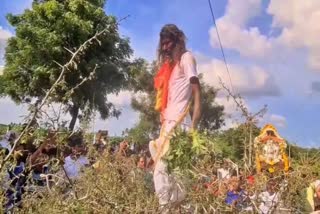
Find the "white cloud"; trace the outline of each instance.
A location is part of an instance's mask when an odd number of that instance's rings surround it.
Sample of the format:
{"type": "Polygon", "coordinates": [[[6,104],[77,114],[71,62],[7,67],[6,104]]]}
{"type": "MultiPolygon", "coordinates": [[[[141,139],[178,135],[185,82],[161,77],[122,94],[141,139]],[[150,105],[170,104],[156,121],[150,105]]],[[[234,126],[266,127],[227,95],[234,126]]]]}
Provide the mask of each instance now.
{"type": "MultiPolygon", "coordinates": [[[[246,99],[269,96],[280,96],[280,90],[273,77],[270,72],[268,72],[260,67],[256,66],[247,66],[236,64],[228,64],[233,87],[233,93],[236,95],[241,93],[243,106],[244,105],[250,113],[252,111],[246,99]]],[[[219,77],[222,81],[229,89],[231,89],[228,72],[227,74],[224,62],[220,60],[210,58],[198,52],[194,52],[197,59],[198,65],[198,70],[203,76],[204,81],[208,84],[216,88],[221,88],[219,77]]],[[[224,106],[225,120],[225,126],[221,129],[226,129],[235,127],[244,122],[245,118],[243,118],[242,113],[232,98],[228,99],[228,95],[223,88],[218,93],[218,95],[215,100],[216,103],[224,106]]],[[[272,116],[272,121],[279,119],[277,122],[280,124],[280,119],[276,116],[272,116]]]]}
{"type": "Polygon", "coordinates": [[[135,112],[131,107],[131,100],[133,96],[138,97],[142,95],[140,92],[136,93],[125,90],[124,91],[120,91],[118,94],[114,94],[108,95],[108,101],[114,104],[116,107],[121,109],[121,113],[119,117],[120,118],[109,118],[106,120],[102,120],[98,117],[93,126],[93,127],[96,131],[100,129],[106,130],[107,129],[108,130],[110,135],[116,135],[120,136],[124,130],[128,128],[132,128],[138,120],[139,116],[139,113],[135,112]]]}
{"type": "Polygon", "coordinates": [[[216,97],[215,102],[220,105],[223,105],[224,107],[224,113],[228,116],[235,115],[233,114],[238,114],[238,110],[236,105],[234,101],[229,99],[227,99],[227,97],[223,96],[225,97],[216,97]]]}
{"type": "Polygon", "coordinates": [[[259,124],[260,126],[264,126],[266,124],[272,124],[277,128],[286,128],[287,126],[287,121],[285,117],[281,115],[275,114],[269,114],[265,115],[260,121],[259,124]]]}
{"type": "Polygon", "coordinates": [[[232,22],[237,25],[244,26],[249,19],[259,14],[261,10],[261,0],[229,0],[229,1],[227,5],[225,14],[223,18],[229,22],[232,22]]]}
{"type": "Polygon", "coordinates": [[[108,95],[108,101],[112,103],[116,106],[118,107],[129,106],[131,102],[131,99],[133,95],[133,93],[129,91],[125,90],[123,91],[121,91],[117,94],[112,94],[108,95]]]}
{"type": "Polygon", "coordinates": [[[240,124],[241,124],[242,117],[241,119],[241,113],[238,109],[234,101],[230,99],[226,99],[228,98],[224,96],[225,97],[216,97],[215,102],[216,103],[220,105],[224,106],[224,120],[225,124],[221,129],[221,130],[225,130],[231,128],[236,127],[240,124]]]}
{"type": "Polygon", "coordinates": [[[3,73],[4,67],[0,65],[0,75],[4,74],[3,73]]]}
{"type": "MultiPolygon", "coordinates": [[[[250,97],[271,96],[280,96],[280,91],[278,87],[275,82],[274,77],[268,72],[261,68],[257,66],[242,66],[234,64],[228,64],[229,69],[234,93],[239,94],[250,97]]],[[[223,61],[215,59],[199,64],[199,72],[203,74],[204,80],[208,84],[217,88],[221,87],[220,86],[219,81],[219,76],[225,84],[231,89],[230,84],[229,76],[224,65],[223,61]]]]}
{"type": "Polygon", "coordinates": [[[23,105],[16,105],[11,99],[7,98],[1,98],[0,101],[0,116],[1,114],[0,120],[0,124],[9,124],[13,122],[14,123],[19,123],[23,122],[24,118],[27,114],[27,106],[23,105]]]}
{"type": "MultiPolygon", "coordinates": [[[[257,27],[251,27],[248,29],[246,29],[246,25],[249,20],[257,15],[261,12],[261,0],[229,0],[225,14],[225,15],[218,19],[216,22],[222,42],[223,46],[226,48],[235,50],[244,56],[249,57],[263,57],[267,55],[272,49],[272,44],[266,36],[262,35],[257,27]]],[[[209,29],[210,39],[210,44],[215,48],[219,47],[218,38],[216,32],[215,26],[209,29]]]]}
{"type": "Polygon", "coordinates": [[[273,17],[273,26],[281,28],[282,32],[277,40],[281,43],[292,49],[295,48],[306,48],[309,53],[308,65],[313,69],[320,71],[320,42],[319,38],[320,32],[320,27],[318,23],[320,19],[320,0],[310,0],[306,1],[296,0],[271,0],[269,6],[267,10],[273,17]]]}
{"type": "Polygon", "coordinates": [[[12,36],[12,33],[10,31],[3,29],[4,28],[0,26],[0,40],[6,40],[12,36]]]}
{"type": "Polygon", "coordinates": [[[139,114],[138,113],[134,111],[129,107],[130,108],[123,108],[121,114],[118,119],[116,118],[110,118],[106,120],[101,120],[97,115],[97,118],[91,128],[95,131],[102,130],[108,130],[110,135],[114,136],[115,135],[120,136],[124,130],[128,128],[132,128],[135,125],[139,118],[139,114]]]}
{"type": "MultiPolygon", "coordinates": [[[[320,26],[317,21],[320,20],[320,0],[315,0],[302,1],[300,0],[270,0],[269,6],[266,10],[272,17],[271,32],[275,29],[279,29],[281,33],[276,37],[272,37],[262,34],[257,27],[247,27],[248,21],[261,14],[261,10],[262,0],[252,0],[248,1],[242,0],[238,1],[234,0],[229,0],[225,14],[216,21],[221,38],[223,46],[227,49],[235,50],[243,56],[253,58],[271,57],[278,54],[280,48],[284,48],[290,50],[295,50],[302,49],[307,50],[308,54],[307,64],[312,69],[320,72],[320,26]]],[[[210,38],[210,44],[215,48],[219,47],[215,26],[209,30],[210,38]]],[[[281,49],[281,52],[284,53],[285,49],[281,49]]]]}
{"type": "Polygon", "coordinates": [[[287,123],[286,119],[285,117],[280,115],[273,114],[269,117],[271,118],[269,119],[271,123],[276,124],[274,125],[282,128],[286,127],[287,123]]]}
{"type": "MultiPolygon", "coordinates": [[[[100,119],[100,115],[98,114],[94,117],[92,117],[93,121],[89,128],[95,131],[102,130],[109,130],[110,135],[121,135],[121,132],[127,128],[132,128],[138,120],[138,113],[134,112],[130,107],[123,107],[122,112],[118,119],[116,118],[110,118],[106,120],[100,119]]],[[[7,98],[0,98],[0,124],[20,123],[24,122],[24,118],[28,115],[27,105],[16,105],[11,99],[7,98]]],[[[50,118],[56,118],[51,107],[46,106],[42,109],[52,117],[50,118]]],[[[70,114],[61,112],[60,123],[64,120],[71,120],[70,114]]],[[[126,99],[119,98],[121,99],[115,99],[118,100],[117,105],[123,105],[127,103],[126,99]]],[[[52,108],[53,107],[57,113],[59,109],[59,104],[53,104],[52,108]]],[[[49,121],[48,119],[44,114],[42,119],[49,121]]],[[[78,129],[79,125],[79,121],[77,121],[76,126],[78,129]]],[[[122,93],[125,98],[126,92],[122,93]]]]}
{"type": "Polygon", "coordinates": [[[7,42],[8,39],[12,36],[14,35],[9,31],[4,29],[0,26],[0,65],[4,64],[3,63],[3,58],[5,53],[5,49],[7,42]]]}
{"type": "MultiPolygon", "coordinates": [[[[222,44],[224,47],[238,51],[242,56],[256,58],[260,58],[266,56],[271,52],[272,48],[271,44],[267,37],[261,34],[258,28],[253,27],[248,30],[241,29],[240,27],[230,22],[226,22],[223,20],[217,22],[218,29],[220,34],[224,35],[222,39],[222,44]]],[[[214,28],[210,28],[210,42],[213,47],[219,47],[217,41],[217,36],[214,28]]]]}
{"type": "Polygon", "coordinates": [[[146,94],[141,92],[134,92],[126,90],[122,90],[124,91],[121,91],[117,94],[112,94],[108,95],[108,101],[112,103],[117,107],[126,107],[130,106],[131,102],[131,99],[134,97],[132,96],[139,97],[143,95],[146,96],[146,94]]]}

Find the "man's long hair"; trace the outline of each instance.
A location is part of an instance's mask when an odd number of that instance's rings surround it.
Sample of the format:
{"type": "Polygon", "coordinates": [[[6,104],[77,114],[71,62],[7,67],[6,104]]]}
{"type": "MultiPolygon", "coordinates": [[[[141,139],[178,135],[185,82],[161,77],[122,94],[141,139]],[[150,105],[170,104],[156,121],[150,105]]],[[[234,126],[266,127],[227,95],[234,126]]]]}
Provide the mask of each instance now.
{"type": "Polygon", "coordinates": [[[185,35],[182,30],[179,29],[176,25],[172,24],[167,24],[161,28],[160,37],[157,53],[158,63],[158,65],[161,65],[165,60],[169,60],[171,64],[173,64],[180,61],[180,59],[182,55],[186,50],[186,39],[185,35]],[[166,52],[162,50],[162,41],[165,39],[170,39],[173,43],[174,46],[172,51],[170,52],[166,52]]]}

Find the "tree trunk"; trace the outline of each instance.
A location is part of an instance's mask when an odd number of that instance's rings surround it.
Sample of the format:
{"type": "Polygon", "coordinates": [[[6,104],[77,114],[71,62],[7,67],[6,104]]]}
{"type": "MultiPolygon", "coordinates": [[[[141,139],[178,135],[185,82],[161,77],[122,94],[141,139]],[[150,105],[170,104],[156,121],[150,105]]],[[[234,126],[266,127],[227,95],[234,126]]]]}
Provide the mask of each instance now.
{"type": "Polygon", "coordinates": [[[250,168],[252,165],[252,151],[253,147],[252,142],[252,125],[250,120],[249,129],[249,155],[248,159],[249,157],[249,161],[248,164],[250,168]]]}
{"type": "Polygon", "coordinates": [[[244,153],[243,158],[245,166],[245,170],[246,172],[248,168],[247,161],[247,136],[245,135],[243,142],[244,149],[244,153]]]}
{"type": "Polygon", "coordinates": [[[72,131],[73,131],[75,124],[76,123],[79,112],[79,106],[75,104],[74,104],[72,108],[70,109],[70,113],[72,118],[69,125],[69,130],[72,131]]]}

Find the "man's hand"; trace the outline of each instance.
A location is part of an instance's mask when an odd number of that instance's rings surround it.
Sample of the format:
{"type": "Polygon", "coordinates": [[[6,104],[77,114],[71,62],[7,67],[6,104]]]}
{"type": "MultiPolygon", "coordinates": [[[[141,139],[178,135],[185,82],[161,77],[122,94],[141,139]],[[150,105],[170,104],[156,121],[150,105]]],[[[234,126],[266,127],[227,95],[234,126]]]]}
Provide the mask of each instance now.
{"type": "Polygon", "coordinates": [[[192,120],[192,127],[190,127],[194,130],[197,129],[197,126],[199,122],[201,115],[201,93],[199,80],[197,77],[194,77],[190,78],[190,81],[192,89],[192,93],[194,101],[193,111],[192,120]]]}
{"type": "Polygon", "coordinates": [[[191,128],[189,133],[192,139],[192,141],[193,145],[197,145],[198,143],[198,137],[199,139],[197,130],[193,129],[192,130],[191,128]]]}
{"type": "Polygon", "coordinates": [[[162,111],[160,114],[160,124],[162,124],[164,120],[164,117],[162,111]]]}
{"type": "Polygon", "coordinates": [[[202,139],[197,130],[191,129],[190,132],[190,136],[192,139],[192,150],[194,150],[197,154],[201,154],[207,150],[207,149],[205,145],[205,141],[202,139]]]}

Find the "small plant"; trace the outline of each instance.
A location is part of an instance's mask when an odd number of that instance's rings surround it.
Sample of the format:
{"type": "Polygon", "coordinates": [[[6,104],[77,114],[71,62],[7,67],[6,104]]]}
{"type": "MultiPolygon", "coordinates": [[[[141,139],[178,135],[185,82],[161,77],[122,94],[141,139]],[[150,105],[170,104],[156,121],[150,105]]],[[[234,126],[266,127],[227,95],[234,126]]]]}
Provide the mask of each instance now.
{"type": "Polygon", "coordinates": [[[169,150],[163,158],[168,164],[168,168],[169,172],[175,171],[176,172],[183,172],[191,170],[199,160],[203,159],[206,156],[213,152],[213,142],[209,138],[208,133],[199,133],[195,131],[191,132],[187,132],[179,130],[171,137],[170,142],[170,146],[169,150]]]}

